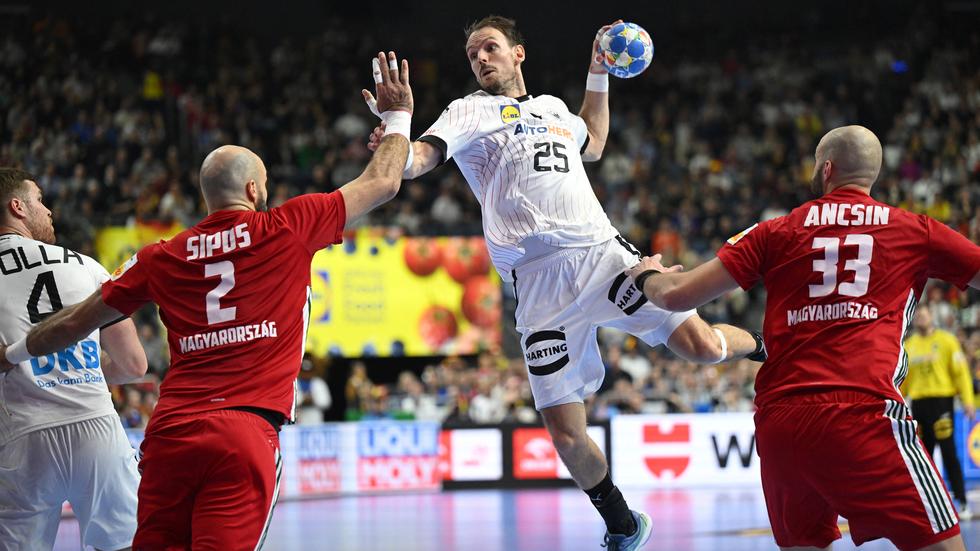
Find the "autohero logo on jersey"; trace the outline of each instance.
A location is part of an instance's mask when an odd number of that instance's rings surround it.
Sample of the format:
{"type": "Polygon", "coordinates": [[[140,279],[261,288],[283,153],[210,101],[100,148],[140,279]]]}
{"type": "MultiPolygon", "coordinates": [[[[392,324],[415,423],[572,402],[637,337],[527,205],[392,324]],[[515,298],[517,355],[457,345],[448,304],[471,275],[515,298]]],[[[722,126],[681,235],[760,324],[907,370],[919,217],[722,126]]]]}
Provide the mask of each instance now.
{"type": "Polygon", "coordinates": [[[59,352],[38,357],[32,358],[30,362],[36,386],[43,389],[51,389],[60,386],[68,386],[89,383],[99,383],[104,385],[104,378],[100,370],[100,353],[98,343],[90,339],[86,339],[59,352]],[[51,372],[55,372],[55,378],[50,377],[51,372]],[[56,366],[58,370],[54,371],[56,366]]]}
{"type": "Polygon", "coordinates": [[[514,136],[524,133],[530,136],[548,134],[574,141],[574,136],[571,131],[564,127],[553,124],[542,125],[526,124],[522,122],[515,125],[514,136]]]}
{"type": "Polygon", "coordinates": [[[215,331],[188,336],[179,338],[180,351],[182,354],[199,350],[207,349],[225,345],[243,343],[265,338],[277,338],[276,322],[263,319],[262,323],[231,327],[215,331]]]}
{"type": "Polygon", "coordinates": [[[520,105],[511,104],[499,106],[501,121],[508,124],[518,121],[521,117],[520,105]]]}
{"type": "Polygon", "coordinates": [[[563,326],[560,330],[546,330],[533,333],[527,337],[524,343],[525,358],[530,374],[537,376],[544,376],[557,372],[570,362],[566,337],[563,326]]]}
{"type": "Polygon", "coordinates": [[[358,450],[357,469],[358,490],[431,489],[439,487],[441,480],[438,468],[439,460],[439,426],[435,423],[404,423],[383,422],[379,423],[366,423],[358,426],[357,433],[358,450]]]}

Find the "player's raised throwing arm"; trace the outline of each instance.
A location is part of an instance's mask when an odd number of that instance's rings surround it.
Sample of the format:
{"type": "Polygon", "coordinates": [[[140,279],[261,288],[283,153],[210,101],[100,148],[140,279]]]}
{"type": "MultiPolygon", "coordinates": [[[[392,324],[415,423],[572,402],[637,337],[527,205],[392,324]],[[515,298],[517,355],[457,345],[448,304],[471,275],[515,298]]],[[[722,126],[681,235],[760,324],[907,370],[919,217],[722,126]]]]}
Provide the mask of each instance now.
{"type": "Polygon", "coordinates": [[[599,43],[601,35],[612,26],[623,21],[619,20],[609,25],[603,26],[597,33],[592,46],[592,54],[583,102],[579,115],[585,122],[588,130],[588,142],[581,156],[583,161],[595,161],[599,160],[603,151],[608,135],[610,117],[609,112],[608,89],[609,85],[608,72],[600,60],[599,43]]]}
{"type": "Polygon", "coordinates": [[[372,61],[377,97],[374,107],[385,126],[371,161],[359,177],[339,189],[344,199],[348,225],[371,210],[393,198],[398,192],[409,149],[411,116],[414,106],[409,80],[408,62],[403,59],[400,66],[393,51],[386,54],[382,52],[372,61]]]}

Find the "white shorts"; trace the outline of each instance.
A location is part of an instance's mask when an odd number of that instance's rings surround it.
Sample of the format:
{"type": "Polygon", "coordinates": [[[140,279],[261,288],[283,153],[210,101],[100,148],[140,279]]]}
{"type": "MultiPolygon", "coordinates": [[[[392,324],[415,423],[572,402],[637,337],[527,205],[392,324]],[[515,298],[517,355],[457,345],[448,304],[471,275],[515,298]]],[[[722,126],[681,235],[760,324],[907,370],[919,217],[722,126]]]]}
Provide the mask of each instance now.
{"type": "Polygon", "coordinates": [[[113,414],[83,421],[34,431],[16,439],[0,448],[0,549],[51,550],[55,543],[64,500],[69,501],[78,519],[82,544],[104,550],[116,550],[131,546],[136,528],[137,490],[139,483],[136,453],[130,444],[117,415],[113,414]]]}
{"type": "Polygon", "coordinates": [[[612,240],[590,247],[567,249],[517,267],[513,272],[517,297],[516,328],[520,334],[532,391],[537,409],[573,402],[582,402],[584,397],[597,391],[604,377],[604,365],[601,358],[596,336],[598,326],[616,328],[632,334],[652,346],[665,344],[675,329],[694,314],[696,310],[674,313],[655,307],[638,291],[624,271],[639,262],[640,254],[627,242],[618,236],[612,240]]]}

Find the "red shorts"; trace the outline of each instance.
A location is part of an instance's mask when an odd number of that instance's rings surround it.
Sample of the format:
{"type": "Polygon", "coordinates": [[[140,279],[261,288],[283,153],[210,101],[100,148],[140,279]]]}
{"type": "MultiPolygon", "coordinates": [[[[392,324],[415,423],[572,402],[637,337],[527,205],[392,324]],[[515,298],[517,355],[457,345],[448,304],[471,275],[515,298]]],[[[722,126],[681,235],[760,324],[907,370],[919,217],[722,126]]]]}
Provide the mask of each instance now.
{"type": "Polygon", "coordinates": [[[755,416],[756,434],[764,494],[776,543],[781,547],[804,546],[826,547],[841,536],[837,524],[838,514],[847,519],[855,546],[884,536],[903,551],[918,549],[960,534],[958,519],[942,480],[916,434],[916,425],[905,405],[854,391],[791,396],[759,409],[755,416]]]}
{"type": "Polygon", "coordinates": [[[252,413],[234,410],[218,410],[167,421],[151,428],[141,446],[141,462],[142,480],[138,490],[137,530],[133,543],[133,550],[160,550],[193,549],[212,550],[255,549],[266,534],[278,494],[281,469],[278,434],[268,421],[252,413]]]}

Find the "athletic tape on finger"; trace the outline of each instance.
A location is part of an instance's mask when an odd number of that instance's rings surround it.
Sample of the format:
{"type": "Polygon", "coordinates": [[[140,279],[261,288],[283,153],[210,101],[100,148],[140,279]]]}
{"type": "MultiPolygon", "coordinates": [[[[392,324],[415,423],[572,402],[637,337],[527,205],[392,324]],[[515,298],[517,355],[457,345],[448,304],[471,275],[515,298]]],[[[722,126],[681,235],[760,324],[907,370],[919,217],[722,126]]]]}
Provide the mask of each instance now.
{"type": "Polygon", "coordinates": [[[377,58],[373,58],[372,61],[372,65],[373,77],[376,84],[381,84],[383,81],[379,62],[377,58]]]}
{"type": "Polygon", "coordinates": [[[377,107],[377,101],[372,98],[365,101],[371,113],[380,118],[380,113],[377,107]]]}
{"type": "Polygon", "coordinates": [[[398,70],[398,66],[397,62],[395,58],[393,58],[388,61],[388,68],[393,71],[398,70]]]}

